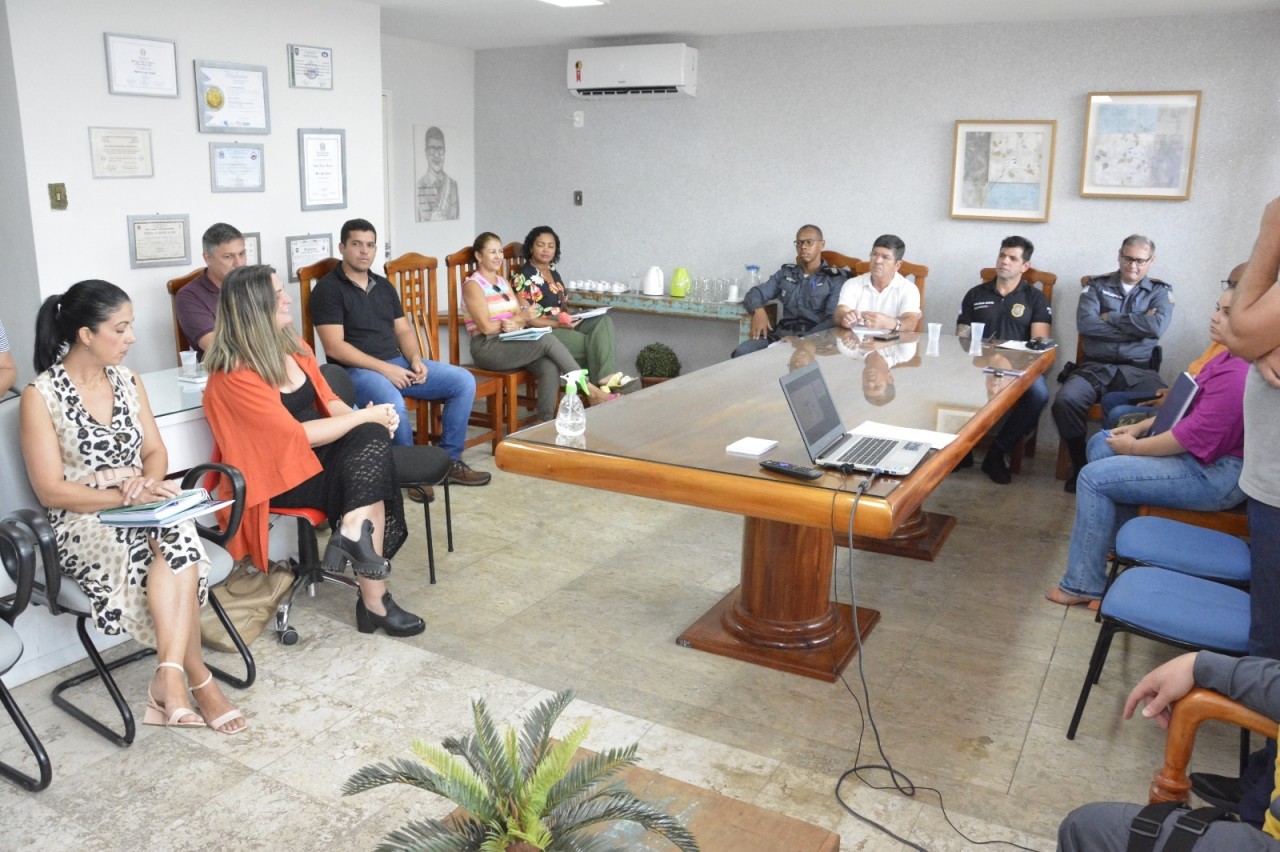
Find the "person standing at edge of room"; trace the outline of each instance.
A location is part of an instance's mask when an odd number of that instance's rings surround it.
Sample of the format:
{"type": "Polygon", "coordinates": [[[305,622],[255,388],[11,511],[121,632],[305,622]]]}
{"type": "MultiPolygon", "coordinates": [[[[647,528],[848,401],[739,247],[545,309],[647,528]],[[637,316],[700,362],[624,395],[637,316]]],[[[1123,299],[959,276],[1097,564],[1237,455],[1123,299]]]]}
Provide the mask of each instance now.
{"type": "MultiPolygon", "coordinates": [[[[961,337],[969,337],[971,323],[984,323],[984,335],[999,340],[1027,341],[1033,338],[1048,338],[1051,334],[1052,310],[1044,294],[1021,278],[1029,268],[1034,246],[1028,239],[1014,235],[1002,240],[996,263],[994,278],[973,288],[964,296],[957,319],[956,334],[961,337]]],[[[1049,398],[1047,381],[1042,374],[1024,393],[1007,416],[982,464],[982,469],[996,484],[1009,484],[1012,477],[1006,459],[1019,442],[1034,429],[1049,398]]]]}
{"type": "Polygon", "coordinates": [[[366,219],[350,219],[342,225],[340,236],[341,262],[316,284],[308,306],[327,359],[348,369],[356,394],[357,406],[392,404],[399,418],[393,444],[412,445],[413,433],[403,397],[443,401],[441,448],[447,451],[452,461],[448,481],[457,485],[480,486],[490,483],[491,474],[471,469],[461,458],[465,445],[467,425],[475,397],[475,378],[465,368],[424,358],[394,285],[370,269],[378,248],[376,230],[366,219]]]}
{"type": "Polygon", "coordinates": [[[786,264],[766,281],[750,289],[743,298],[744,309],[751,315],[750,337],[735,348],[731,357],[739,357],[765,348],[784,337],[800,336],[832,327],[832,312],[847,274],[822,262],[821,254],[825,244],[821,229],[815,225],[804,225],[797,231],[795,239],[796,263],[786,264]],[[776,329],[771,325],[765,308],[766,302],[780,301],[779,317],[776,329]]]}
{"type": "Polygon", "coordinates": [[[614,326],[612,318],[607,314],[578,321],[569,315],[565,299],[566,288],[556,267],[561,257],[560,239],[551,227],[543,225],[532,229],[524,240],[523,248],[526,261],[513,277],[512,286],[522,307],[529,306],[534,311],[528,326],[551,328],[553,334],[569,351],[579,365],[587,368],[589,377],[600,385],[609,385],[614,377],[616,360],[614,326]]]}
{"type": "Polygon", "coordinates": [[[851,329],[857,327],[913,332],[918,330],[921,318],[921,299],[919,289],[899,273],[906,244],[894,234],[885,234],[874,240],[867,273],[846,281],[840,292],[834,314],[834,325],[851,329]]]}
{"type": "Polygon", "coordinates": [[[1086,461],[1087,412],[1108,391],[1130,390],[1154,392],[1165,385],[1151,361],[1160,338],[1172,319],[1174,300],[1170,284],[1148,276],[1156,254],[1153,240],[1135,233],[1124,240],[1118,254],[1119,270],[1090,279],[1080,296],[1077,311],[1077,329],[1082,342],[1083,362],[1058,376],[1062,384],[1050,408],[1061,440],[1066,444],[1073,466],[1063,490],[1075,494],[1077,478],[1086,461]]]}
{"type": "Polygon", "coordinates": [[[234,269],[245,265],[247,256],[242,232],[229,224],[218,222],[208,228],[202,236],[203,259],[207,265],[204,273],[179,290],[175,297],[175,315],[183,332],[202,360],[212,341],[220,288],[225,277],[234,269]]]}

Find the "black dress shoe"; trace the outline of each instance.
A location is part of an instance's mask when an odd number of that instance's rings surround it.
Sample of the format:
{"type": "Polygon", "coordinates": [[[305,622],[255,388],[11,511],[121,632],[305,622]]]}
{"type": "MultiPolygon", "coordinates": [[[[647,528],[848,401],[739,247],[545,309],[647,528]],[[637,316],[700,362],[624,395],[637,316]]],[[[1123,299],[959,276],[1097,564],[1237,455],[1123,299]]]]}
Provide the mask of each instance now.
{"type": "Polygon", "coordinates": [[[362,525],[361,537],[354,541],[345,537],[339,529],[335,529],[329,539],[322,562],[324,569],[332,572],[341,574],[349,564],[355,574],[372,579],[382,579],[389,575],[391,568],[390,561],[379,555],[373,547],[372,539],[373,523],[369,520],[365,520],[362,525]]]}
{"type": "Polygon", "coordinates": [[[362,598],[358,598],[356,608],[356,620],[358,632],[366,634],[374,633],[377,628],[381,628],[391,637],[407,637],[422,633],[425,629],[425,622],[418,616],[404,610],[395,603],[388,591],[381,600],[386,613],[380,616],[369,611],[362,598]]]}
{"type": "Polygon", "coordinates": [[[982,469],[994,483],[1005,485],[1011,482],[1011,473],[1005,461],[1003,452],[993,447],[987,454],[982,464],[982,469]]]}
{"type": "Polygon", "coordinates": [[[1207,773],[1191,773],[1189,777],[1192,792],[1209,804],[1229,812],[1237,812],[1242,794],[1240,778],[1207,773]]]}

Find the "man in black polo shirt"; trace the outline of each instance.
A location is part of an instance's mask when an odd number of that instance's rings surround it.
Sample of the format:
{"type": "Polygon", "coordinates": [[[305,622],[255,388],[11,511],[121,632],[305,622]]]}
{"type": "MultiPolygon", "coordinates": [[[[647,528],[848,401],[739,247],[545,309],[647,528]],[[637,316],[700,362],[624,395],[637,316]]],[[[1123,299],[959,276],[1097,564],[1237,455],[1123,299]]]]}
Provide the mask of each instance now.
{"type": "MultiPolygon", "coordinates": [[[[1021,236],[1010,236],[1002,241],[994,278],[971,289],[964,297],[957,319],[957,336],[969,337],[971,323],[984,323],[984,337],[1005,340],[1027,341],[1033,338],[1048,338],[1051,333],[1051,308],[1043,293],[1021,278],[1029,267],[1034,245],[1021,236]]],[[[997,484],[1009,484],[1011,476],[1006,457],[1021,439],[1034,429],[1049,398],[1047,382],[1042,374],[1026,391],[1007,416],[983,462],[982,469],[997,484]]]]}
{"type": "Polygon", "coordinates": [[[440,445],[453,459],[449,477],[452,483],[464,485],[486,485],[492,475],[471,469],[461,458],[475,393],[474,376],[462,367],[423,359],[414,333],[405,316],[399,295],[389,281],[370,270],[376,251],[376,231],[369,221],[355,218],[342,225],[339,248],[342,262],[316,284],[308,308],[328,360],[346,367],[356,391],[358,405],[394,404],[401,420],[393,442],[399,445],[412,444],[413,436],[403,397],[444,401],[442,420],[443,433],[440,445]]]}

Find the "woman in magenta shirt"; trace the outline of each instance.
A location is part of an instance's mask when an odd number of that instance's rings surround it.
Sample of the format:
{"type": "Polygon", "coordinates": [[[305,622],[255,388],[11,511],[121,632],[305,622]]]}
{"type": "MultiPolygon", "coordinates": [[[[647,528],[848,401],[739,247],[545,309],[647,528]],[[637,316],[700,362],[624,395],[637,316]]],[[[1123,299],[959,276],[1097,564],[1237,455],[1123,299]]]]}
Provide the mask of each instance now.
{"type": "MultiPolygon", "coordinates": [[[[1244,440],[1243,393],[1249,362],[1223,351],[1209,361],[1198,376],[1200,389],[1183,418],[1164,434],[1147,436],[1155,418],[1095,435],[1088,444],[1088,464],[1079,472],[1077,504],[1066,573],[1058,586],[1046,592],[1046,599],[1066,606],[1100,600],[1105,586],[1107,555],[1122,524],[1136,516],[1138,505],[1153,505],[1204,511],[1222,510],[1240,504],[1245,497],[1238,484],[1242,464],[1244,440]]],[[[1223,292],[1210,322],[1211,339],[1222,344],[1233,290],[1223,292]]]]}

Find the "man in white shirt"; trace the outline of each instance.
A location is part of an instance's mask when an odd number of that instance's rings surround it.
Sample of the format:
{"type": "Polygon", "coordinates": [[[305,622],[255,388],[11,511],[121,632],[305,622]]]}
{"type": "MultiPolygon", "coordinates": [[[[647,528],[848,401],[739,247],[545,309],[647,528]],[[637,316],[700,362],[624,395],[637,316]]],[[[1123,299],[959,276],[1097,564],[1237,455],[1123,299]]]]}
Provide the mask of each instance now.
{"type": "Polygon", "coordinates": [[[918,331],[921,318],[921,300],[918,288],[899,273],[905,248],[903,241],[895,235],[887,234],[879,237],[874,242],[869,262],[870,266],[868,273],[849,280],[843,285],[833,319],[837,326],[847,328],[875,328],[899,331],[918,331]]]}

